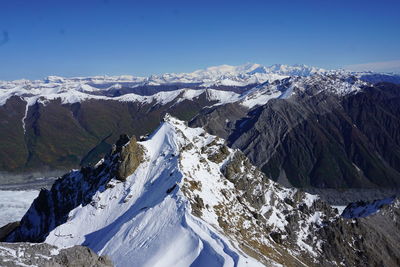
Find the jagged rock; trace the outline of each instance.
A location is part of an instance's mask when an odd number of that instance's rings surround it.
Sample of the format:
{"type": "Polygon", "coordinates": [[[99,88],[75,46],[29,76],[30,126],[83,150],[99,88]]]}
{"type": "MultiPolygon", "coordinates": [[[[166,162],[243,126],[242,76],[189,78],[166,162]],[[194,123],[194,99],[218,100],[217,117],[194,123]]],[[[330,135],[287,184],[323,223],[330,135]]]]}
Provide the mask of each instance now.
{"type": "Polygon", "coordinates": [[[81,246],[76,246],[61,250],[53,246],[43,243],[39,244],[23,243],[0,243],[0,266],[9,267],[19,266],[44,267],[112,267],[113,265],[109,258],[105,256],[98,256],[89,248],[81,246]]]}
{"type": "Polygon", "coordinates": [[[84,167],[79,171],[72,171],[57,179],[50,190],[42,189],[30,208],[21,220],[20,225],[4,238],[8,242],[28,241],[31,242],[43,242],[49,232],[59,225],[65,223],[68,219],[68,213],[72,210],[80,205],[84,206],[90,204],[98,208],[104,208],[104,205],[98,205],[93,196],[99,191],[103,191],[113,187],[113,184],[109,184],[110,180],[114,178],[123,182],[128,175],[132,174],[142,160],[143,155],[143,151],[139,144],[138,145],[134,136],[130,140],[126,135],[122,135],[112,150],[94,167],[84,167]]]}
{"type": "Polygon", "coordinates": [[[400,262],[400,235],[397,233],[400,228],[400,202],[397,198],[392,204],[384,207],[374,214],[363,218],[343,219],[327,222],[327,226],[320,229],[319,234],[327,241],[322,244],[324,254],[320,259],[325,262],[325,266],[330,266],[329,261],[335,258],[342,266],[399,266],[400,262]]]}
{"type": "Polygon", "coordinates": [[[132,136],[129,140],[126,135],[123,139],[119,139],[117,143],[117,152],[121,153],[120,154],[119,164],[116,176],[118,180],[125,181],[126,177],[132,174],[142,161],[143,159],[143,149],[137,142],[135,136],[132,136]],[[118,145],[119,141],[120,145],[118,145]],[[125,145],[121,145],[123,143],[125,145]]]}
{"type": "Polygon", "coordinates": [[[220,264],[222,258],[227,265],[234,265],[244,261],[259,266],[269,266],[279,264],[286,266],[369,266],[390,266],[399,261],[399,202],[381,210],[371,218],[347,219],[339,216],[336,211],[318,197],[293,188],[286,188],[268,179],[266,175],[253,165],[240,151],[226,147],[224,140],[208,134],[201,128],[190,128],[183,122],[168,116],[151,138],[136,145],[143,146],[143,160],[134,173],[121,182],[115,175],[121,161],[120,156],[127,144],[121,145],[121,151],[110,153],[98,164],[82,173],[77,171],[73,174],[68,174],[57,182],[51,191],[42,191],[22,220],[21,225],[8,236],[8,241],[44,240],[48,243],[65,247],[80,244],[110,256],[117,266],[130,266],[133,260],[138,266],[163,264],[170,267],[184,259],[186,266],[205,260],[220,264]],[[210,160],[209,156],[224,151],[220,161],[210,160]],[[385,229],[376,229],[375,225],[383,225],[385,229]],[[385,252],[378,255],[382,246],[385,252]]]}
{"type": "Polygon", "coordinates": [[[4,240],[7,236],[19,226],[19,222],[11,222],[13,223],[9,223],[0,228],[0,242],[4,240]]]}

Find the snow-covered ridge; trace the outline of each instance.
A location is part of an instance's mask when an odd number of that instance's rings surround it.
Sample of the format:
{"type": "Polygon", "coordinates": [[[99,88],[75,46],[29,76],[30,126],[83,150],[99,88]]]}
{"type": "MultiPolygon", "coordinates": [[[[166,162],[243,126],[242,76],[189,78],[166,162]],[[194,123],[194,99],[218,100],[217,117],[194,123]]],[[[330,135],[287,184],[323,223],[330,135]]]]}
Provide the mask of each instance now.
{"type": "Polygon", "coordinates": [[[375,229],[359,224],[356,219],[346,220],[316,196],[291,188],[285,188],[270,180],[260,171],[239,151],[227,147],[224,140],[208,134],[201,128],[190,128],[184,122],[167,115],[159,127],[146,141],[138,142],[133,138],[122,137],[110,153],[93,168],[89,167],[65,175],[57,181],[50,191],[43,189],[22,220],[20,226],[7,237],[7,241],[44,241],[62,248],[81,244],[89,247],[99,254],[110,256],[116,266],[219,266],[324,266],[357,265],[353,258],[354,245],[370,237],[361,235],[375,229]],[[133,162],[138,164],[126,174],[125,172],[133,162]],[[337,246],[337,237],[345,241],[337,246]],[[121,170],[127,175],[117,175],[121,170]]]}
{"type": "Polygon", "coordinates": [[[170,91],[161,91],[149,96],[145,96],[133,93],[129,93],[119,96],[114,97],[110,96],[99,95],[88,93],[92,91],[88,85],[80,85],[76,87],[71,87],[67,89],[62,86],[49,86],[37,88],[31,88],[27,89],[23,87],[19,87],[8,90],[0,90],[0,105],[4,105],[9,98],[13,96],[18,96],[27,102],[28,107],[38,102],[44,104],[48,101],[60,99],[62,104],[71,104],[88,100],[111,100],[125,102],[136,102],[144,104],[159,104],[164,105],[175,100],[178,102],[185,100],[192,100],[200,96],[201,94],[205,93],[209,101],[216,101],[221,104],[235,101],[240,95],[233,92],[213,89],[191,89],[187,88],[170,91]]]}
{"type": "Polygon", "coordinates": [[[113,176],[113,164],[116,153],[101,161],[92,171],[96,176],[85,176],[86,171],[74,171],[57,182],[51,192],[41,191],[41,201],[53,206],[55,214],[64,209],[62,205],[76,207],[69,212],[61,224],[57,224],[59,217],[33,205],[25,216],[18,231],[11,236],[9,241],[22,236],[35,240],[35,236],[47,235],[46,242],[61,247],[68,247],[80,244],[88,246],[101,255],[109,255],[117,266],[130,266],[133,258],[137,266],[272,266],[288,261],[298,264],[320,255],[322,240],[310,237],[323,225],[323,221],[332,220],[339,217],[315,196],[292,189],[286,189],[269,180],[249,162],[241,152],[225,147],[223,139],[207,134],[202,128],[190,128],[185,123],[167,115],[160,126],[147,141],[137,143],[143,150],[143,157],[136,170],[122,181],[113,176]],[[82,181],[102,184],[94,194],[79,191],[87,187],[79,187],[82,181]],[[80,196],[89,194],[91,198],[86,204],[74,206],[72,201],[80,196]],[[41,232],[44,226],[49,226],[50,233],[41,232]]]}
{"type": "Polygon", "coordinates": [[[11,96],[18,96],[27,102],[28,107],[38,102],[45,103],[50,100],[61,99],[61,103],[75,103],[91,99],[100,100],[109,100],[137,102],[147,104],[151,103],[164,105],[173,101],[181,102],[186,99],[191,100],[205,93],[209,100],[222,104],[240,101],[243,106],[250,108],[266,104],[269,100],[277,98],[287,98],[300,92],[308,91],[313,87],[321,91],[327,91],[340,96],[359,91],[370,81],[377,81],[381,79],[389,81],[399,79],[399,77],[380,74],[366,73],[354,73],[341,70],[334,70],[328,71],[318,68],[301,65],[288,66],[284,65],[274,65],[267,67],[256,64],[247,64],[239,66],[223,65],[195,71],[191,73],[153,75],[149,77],[119,76],[102,76],[66,78],[51,76],[44,80],[34,80],[0,81],[0,105],[4,105],[11,96]],[[146,90],[146,86],[153,86],[157,87],[152,95],[144,95],[134,90],[146,90]],[[232,88],[248,86],[242,94],[232,92],[232,88]],[[163,86],[179,85],[178,89],[172,90],[163,88],[163,86]]]}
{"type": "Polygon", "coordinates": [[[266,104],[270,99],[286,99],[294,95],[301,94],[308,94],[312,95],[323,91],[329,93],[340,96],[344,96],[353,93],[361,91],[363,87],[367,86],[369,84],[351,75],[345,74],[330,74],[326,73],[324,74],[316,74],[311,76],[299,77],[301,76],[291,77],[280,80],[276,80],[273,82],[267,82],[255,87],[244,94],[240,99],[241,104],[249,108],[266,104]]]}
{"type": "MultiPolygon", "coordinates": [[[[186,85],[198,88],[215,88],[219,86],[244,86],[252,84],[259,84],[268,81],[272,81],[295,75],[300,75],[305,76],[323,72],[324,70],[302,65],[291,66],[281,65],[274,65],[269,67],[265,67],[258,64],[244,64],[246,65],[236,66],[223,65],[195,71],[191,73],[170,73],[159,75],[154,75],[147,77],[137,77],[129,75],[119,76],[104,76],[82,77],[66,78],[55,76],[50,76],[43,80],[28,80],[0,81],[0,105],[4,104],[8,98],[14,95],[29,97],[50,99],[54,99],[58,96],[65,101],[69,102],[80,101],[87,99],[98,99],[106,96],[107,100],[111,98],[109,92],[123,88],[136,88],[142,86],[155,86],[177,84],[186,85]]],[[[130,95],[128,99],[136,99],[140,98],[130,95]]]]}
{"type": "MultiPolygon", "coordinates": [[[[204,86],[211,85],[225,85],[229,86],[233,85],[242,86],[255,83],[260,83],[290,76],[309,76],[315,74],[326,73],[324,69],[302,65],[293,65],[293,66],[278,64],[266,67],[259,64],[249,63],[237,66],[223,65],[210,67],[189,73],[167,73],[159,75],[153,75],[146,77],[128,75],[112,76],[102,75],[104,76],[76,77],[68,78],[57,76],[49,76],[43,80],[26,80],[26,79],[10,81],[0,81],[0,86],[4,88],[17,85],[36,84],[41,84],[45,83],[50,84],[74,84],[76,83],[97,85],[112,84],[128,85],[132,87],[144,85],[179,84],[184,84],[197,83],[204,86]]],[[[110,87],[103,87],[104,91],[110,87]]]]}

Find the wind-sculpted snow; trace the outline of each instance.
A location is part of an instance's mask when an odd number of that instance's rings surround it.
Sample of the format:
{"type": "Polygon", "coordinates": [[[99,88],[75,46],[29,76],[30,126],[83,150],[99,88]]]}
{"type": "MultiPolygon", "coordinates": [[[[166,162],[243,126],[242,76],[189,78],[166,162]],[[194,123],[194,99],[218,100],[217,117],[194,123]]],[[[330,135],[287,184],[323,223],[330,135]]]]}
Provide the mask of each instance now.
{"type": "MultiPolygon", "coordinates": [[[[119,180],[114,171],[122,161],[120,151],[124,151],[132,143],[119,143],[112,153],[94,167],[65,175],[47,194],[54,197],[37,199],[22,221],[20,227],[9,236],[9,241],[24,241],[25,236],[32,239],[35,235],[45,236],[45,242],[63,248],[78,245],[88,246],[100,255],[108,255],[116,266],[295,266],[303,265],[318,266],[334,266],[343,261],[351,266],[354,262],[350,256],[331,253],[333,236],[343,227],[355,227],[356,223],[343,221],[334,210],[315,196],[293,189],[284,188],[270,180],[261,172],[239,151],[228,148],[223,139],[207,134],[202,128],[190,128],[184,122],[167,115],[157,130],[145,141],[137,142],[136,146],[141,148],[142,155],[125,155],[141,159],[140,163],[132,174],[119,180]],[[63,215],[64,220],[57,219],[52,212],[55,203],[64,203],[63,215]],[[43,223],[50,225],[47,233],[38,231],[43,223]],[[77,201],[77,196],[84,196],[83,200],[77,201]],[[74,205],[70,205],[69,198],[74,205]]],[[[345,244],[342,249],[351,249],[345,244]]]]}
{"type": "MultiPolygon", "coordinates": [[[[192,263],[198,262],[199,266],[205,262],[218,264],[215,266],[231,266],[239,261],[241,253],[229,245],[229,241],[219,235],[213,227],[191,216],[189,202],[179,189],[183,181],[183,174],[180,168],[180,149],[188,143],[185,135],[171,122],[164,122],[149,140],[141,143],[145,149],[145,160],[134,173],[123,183],[111,179],[106,191],[94,195],[93,204],[78,208],[70,212],[68,222],[54,229],[46,238],[46,242],[64,247],[76,244],[82,244],[90,247],[101,254],[109,255],[118,266],[128,266],[133,263],[138,266],[188,266],[192,263]]],[[[191,137],[197,136],[201,131],[195,131],[191,137]]],[[[255,260],[247,260],[257,265],[255,260]]],[[[192,166],[198,162],[191,162],[192,166]]]]}

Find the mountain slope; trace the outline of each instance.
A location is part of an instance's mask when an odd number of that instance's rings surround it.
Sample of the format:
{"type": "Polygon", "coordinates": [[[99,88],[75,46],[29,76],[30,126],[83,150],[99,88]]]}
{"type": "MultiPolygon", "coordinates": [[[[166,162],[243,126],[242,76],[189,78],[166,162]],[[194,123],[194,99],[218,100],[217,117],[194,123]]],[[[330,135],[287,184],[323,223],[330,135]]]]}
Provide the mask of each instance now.
{"type": "MultiPolygon", "coordinates": [[[[55,100],[47,99],[43,100],[44,95],[38,98],[30,96],[14,96],[8,99],[5,105],[0,106],[0,112],[3,116],[0,125],[0,171],[19,172],[27,172],[38,171],[43,173],[53,170],[62,170],[95,163],[103,156],[122,133],[133,134],[139,136],[144,135],[154,130],[163,116],[167,111],[182,119],[189,120],[203,107],[228,101],[237,94],[225,91],[200,90],[187,89],[174,92],[162,92],[157,95],[149,96],[144,96],[140,99],[129,99],[127,94],[124,101],[117,100],[89,99],[84,100],[64,98],[59,94],[55,100]]],[[[71,96],[76,93],[70,92],[71,96]]]]}
{"type": "MultiPolygon", "coordinates": [[[[84,244],[103,256],[108,254],[117,266],[137,265],[142,266],[272,266],[280,264],[287,266],[306,266],[363,265],[396,260],[396,256],[385,259],[378,257],[369,261],[376,248],[367,248],[368,237],[363,237],[370,229],[357,227],[357,219],[346,220],[339,217],[336,211],[312,195],[293,189],[284,188],[269,180],[239,151],[226,147],[222,139],[208,134],[200,128],[189,128],[181,121],[167,115],[162,124],[147,141],[138,142],[123,135],[109,154],[93,168],[87,168],[67,174],[56,182],[50,191],[42,190],[40,194],[22,220],[19,227],[7,237],[7,241],[42,241],[62,247],[84,244]],[[361,251],[359,257],[355,257],[349,240],[356,240],[361,251]],[[357,228],[357,235],[340,236],[340,230],[357,228]]],[[[391,252],[394,248],[392,243],[379,239],[391,252]]]]}
{"type": "Polygon", "coordinates": [[[291,78],[268,84],[251,94],[241,102],[214,107],[204,111],[190,123],[194,126],[203,126],[211,133],[227,139],[230,146],[241,149],[255,165],[259,167],[271,178],[283,184],[299,187],[332,188],[400,188],[400,152],[399,132],[400,122],[398,118],[400,111],[400,86],[385,83],[373,85],[364,83],[353,77],[341,76],[313,76],[299,79],[291,78]],[[253,101],[260,101],[246,111],[243,107],[253,94],[257,94],[253,101]],[[264,92],[268,97],[264,100],[258,96],[264,92]],[[243,111],[233,113],[235,109],[243,111]]]}
{"type": "Polygon", "coordinates": [[[344,71],[327,71],[319,68],[302,65],[289,66],[278,64],[267,67],[257,64],[246,64],[239,66],[222,65],[195,71],[191,73],[174,73],[149,76],[151,77],[117,76],[113,77],[103,76],[67,78],[51,76],[44,80],[34,80],[0,81],[0,177],[6,177],[0,183],[11,182],[16,179],[3,172],[10,172],[14,174],[38,172],[40,176],[94,163],[101,158],[122,133],[139,136],[149,133],[157,127],[159,121],[166,112],[185,120],[190,120],[200,111],[209,106],[240,103],[239,111],[233,110],[233,114],[226,114],[224,120],[228,120],[245,110],[264,105],[271,99],[284,99],[290,97],[293,87],[284,87],[294,79],[297,87],[319,86],[313,82],[323,79],[323,85],[329,85],[326,89],[340,95],[344,95],[359,89],[361,79],[374,82],[385,80],[395,81],[398,77],[392,74],[360,73],[352,73],[344,71]],[[331,77],[342,77],[335,80],[331,77]],[[336,91],[337,86],[342,90],[336,91]],[[314,80],[314,76],[321,77],[314,80]],[[355,80],[353,76],[361,78],[355,80]],[[327,81],[333,81],[330,85],[327,81]]]}

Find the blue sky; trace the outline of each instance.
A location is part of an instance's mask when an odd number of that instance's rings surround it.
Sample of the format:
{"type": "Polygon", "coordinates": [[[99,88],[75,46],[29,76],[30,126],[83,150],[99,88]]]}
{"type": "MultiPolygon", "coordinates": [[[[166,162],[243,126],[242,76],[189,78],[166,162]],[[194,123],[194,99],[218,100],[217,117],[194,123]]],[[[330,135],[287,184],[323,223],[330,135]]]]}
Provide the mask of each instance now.
{"type": "Polygon", "coordinates": [[[187,72],[213,65],[227,64],[236,65],[251,62],[267,65],[278,63],[285,64],[305,64],[328,68],[348,67],[355,69],[366,68],[384,71],[400,71],[400,1],[354,1],[350,0],[290,1],[234,1],[175,1],[71,0],[67,1],[59,0],[0,0],[0,79],[6,80],[24,78],[39,79],[49,75],[72,76],[133,74],[131,75],[147,75],[168,72],[187,72]]]}

